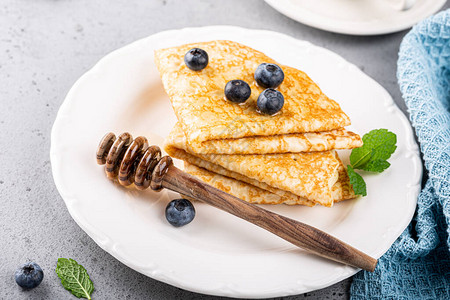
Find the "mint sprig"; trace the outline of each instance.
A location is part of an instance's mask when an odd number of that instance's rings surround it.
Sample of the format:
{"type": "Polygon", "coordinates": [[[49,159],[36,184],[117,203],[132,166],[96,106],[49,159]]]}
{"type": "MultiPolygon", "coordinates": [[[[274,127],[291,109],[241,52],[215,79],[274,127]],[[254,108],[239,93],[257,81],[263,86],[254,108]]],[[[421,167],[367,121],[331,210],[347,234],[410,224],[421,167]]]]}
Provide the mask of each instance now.
{"type": "Polygon", "coordinates": [[[366,184],[362,176],[355,172],[353,168],[349,165],[347,167],[347,172],[349,176],[350,182],[356,195],[360,195],[365,196],[367,195],[366,186],[366,184]]]}
{"type": "Polygon", "coordinates": [[[90,300],[94,287],[85,268],[72,259],[59,258],[57,263],[56,272],[61,281],[64,288],[69,291],[75,296],[79,298],[85,298],[90,300]]]}
{"type": "Polygon", "coordinates": [[[359,174],[354,171],[354,169],[359,169],[371,172],[381,173],[390,166],[390,163],[387,161],[395,151],[397,147],[396,146],[397,138],[395,134],[385,129],[375,129],[364,135],[362,139],[364,143],[362,147],[353,149],[350,158],[350,165],[347,166],[347,172],[355,194],[365,196],[367,195],[366,184],[363,178],[359,174]]]}
{"type": "Polygon", "coordinates": [[[363,136],[363,147],[353,149],[350,158],[350,162],[353,168],[376,172],[381,172],[389,166],[389,163],[385,160],[389,159],[396,149],[396,145],[397,139],[395,134],[385,129],[377,129],[371,131],[363,136]]]}

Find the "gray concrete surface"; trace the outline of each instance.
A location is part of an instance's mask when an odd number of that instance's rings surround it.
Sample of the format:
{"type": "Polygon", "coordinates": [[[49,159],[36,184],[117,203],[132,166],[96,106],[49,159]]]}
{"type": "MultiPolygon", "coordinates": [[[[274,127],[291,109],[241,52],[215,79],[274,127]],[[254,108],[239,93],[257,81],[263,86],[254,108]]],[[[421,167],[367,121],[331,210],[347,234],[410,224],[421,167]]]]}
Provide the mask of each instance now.
{"type": "MultiPolygon", "coordinates": [[[[302,25],[278,13],[262,1],[221,1],[167,0],[155,1],[121,0],[117,1],[97,0],[2,0],[0,5],[0,232],[0,299],[76,299],[63,289],[54,271],[58,257],[72,257],[86,267],[95,285],[94,299],[217,299],[213,297],[189,292],[164,284],[142,275],[123,265],[101,249],[83,232],[71,218],[53,182],[49,157],[50,131],[60,105],[73,82],[106,54],[135,40],[163,30],[193,26],[224,24],[278,31],[332,50],[358,66],[387,89],[401,109],[406,110],[396,83],[396,64],[398,47],[405,32],[373,37],[356,37],[325,32],[302,25]],[[17,266],[28,260],[36,261],[45,270],[44,282],[36,290],[24,291],[15,284],[13,275],[17,266]]],[[[349,279],[324,289],[283,299],[347,299],[351,280],[349,279]]]]}

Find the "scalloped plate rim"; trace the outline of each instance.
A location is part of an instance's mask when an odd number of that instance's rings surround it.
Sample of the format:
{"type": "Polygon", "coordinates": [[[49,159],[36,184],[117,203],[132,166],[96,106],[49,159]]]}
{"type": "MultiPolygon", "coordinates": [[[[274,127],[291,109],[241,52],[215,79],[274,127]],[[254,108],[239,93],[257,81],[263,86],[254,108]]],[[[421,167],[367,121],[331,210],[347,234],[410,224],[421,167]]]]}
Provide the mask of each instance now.
{"type": "MultiPolygon", "coordinates": [[[[314,45],[306,41],[302,41],[286,35],[272,31],[249,29],[232,26],[208,26],[206,27],[191,27],[160,32],[145,38],[140,39],[108,54],[97,62],[94,66],[77,80],[68,93],[59,110],[51,132],[51,143],[50,154],[53,176],[55,184],[65,203],[71,216],[82,229],[102,248],[124,264],[148,276],[161,281],[190,291],[213,295],[235,297],[255,298],[284,296],[302,293],[328,286],[351,276],[360,270],[343,265],[340,275],[333,278],[310,285],[306,288],[293,287],[289,291],[277,289],[267,290],[262,293],[255,291],[240,291],[231,289],[215,290],[209,290],[204,287],[193,287],[192,284],[180,282],[166,274],[160,274],[146,267],[143,268],[132,264],[130,260],[116,252],[107,234],[98,230],[82,217],[76,211],[70,204],[73,200],[71,193],[65,187],[58,173],[61,166],[59,149],[56,147],[59,131],[75,92],[82,83],[92,75],[101,69],[103,64],[109,59],[113,59],[115,55],[119,55],[124,51],[137,47],[144,41],[151,38],[156,39],[165,35],[169,36],[180,31],[194,31],[198,32],[219,31],[243,31],[269,35],[315,49],[319,49],[324,53],[331,55],[348,65],[361,76],[375,84],[386,93],[388,101],[384,106],[393,108],[408,132],[407,147],[413,159],[420,163],[418,147],[413,137],[412,129],[406,117],[395,104],[393,100],[384,88],[360,70],[340,56],[329,50],[314,45]]],[[[370,253],[375,257],[380,257],[403,231],[411,220],[415,210],[415,204],[410,208],[402,220],[402,226],[398,227],[396,231],[390,235],[391,239],[376,253],[370,253]]],[[[414,178],[416,183],[411,185],[411,189],[415,188],[414,195],[420,191],[420,182],[423,170],[419,168],[414,178]]],[[[415,203],[418,199],[410,199],[415,203]]]]}
{"type": "Polygon", "coordinates": [[[292,9],[295,4],[290,4],[286,5],[287,0],[264,0],[268,5],[280,13],[296,21],[312,27],[331,32],[353,35],[377,35],[393,33],[407,29],[411,27],[421,20],[438,11],[446,2],[446,0],[429,0],[431,6],[426,14],[421,15],[421,19],[413,18],[404,23],[388,26],[371,26],[366,27],[364,23],[359,24],[360,26],[356,22],[352,24],[348,22],[331,20],[317,14],[311,13],[305,9],[305,14],[302,14],[302,6],[296,6],[296,9],[292,9]]]}

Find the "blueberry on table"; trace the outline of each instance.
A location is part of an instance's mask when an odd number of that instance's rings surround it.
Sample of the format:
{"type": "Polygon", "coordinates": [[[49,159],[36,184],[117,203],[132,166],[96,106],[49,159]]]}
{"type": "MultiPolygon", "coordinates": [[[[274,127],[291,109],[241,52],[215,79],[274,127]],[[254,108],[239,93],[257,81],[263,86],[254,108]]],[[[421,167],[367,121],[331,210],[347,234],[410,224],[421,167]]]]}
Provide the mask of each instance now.
{"type": "Polygon", "coordinates": [[[232,102],[237,103],[243,103],[250,97],[251,93],[251,89],[250,87],[245,81],[241,80],[230,80],[226,85],[224,90],[226,99],[232,102]]]}
{"type": "Polygon", "coordinates": [[[195,215],[195,211],[194,207],[190,201],[186,199],[177,199],[170,201],[166,208],[165,213],[167,221],[172,225],[176,227],[180,227],[185,225],[189,223],[194,219],[195,215]]]}
{"type": "Polygon", "coordinates": [[[281,92],[278,91],[270,88],[265,90],[259,95],[259,96],[257,100],[257,107],[259,112],[265,114],[272,115],[280,111],[284,104],[284,98],[281,92]]]}
{"type": "Polygon", "coordinates": [[[186,53],[184,57],[184,61],[187,67],[192,70],[197,71],[199,71],[205,68],[208,64],[208,56],[207,52],[199,48],[193,48],[186,53]]]}
{"type": "Polygon", "coordinates": [[[282,69],[278,65],[269,63],[261,63],[257,68],[255,72],[254,77],[259,86],[266,88],[275,88],[279,86],[283,82],[284,78],[284,73],[282,69]]]}
{"type": "Polygon", "coordinates": [[[30,289],[37,287],[41,283],[43,279],[44,275],[43,271],[39,265],[33,262],[29,262],[20,266],[15,273],[15,280],[17,284],[23,288],[30,289]]]}

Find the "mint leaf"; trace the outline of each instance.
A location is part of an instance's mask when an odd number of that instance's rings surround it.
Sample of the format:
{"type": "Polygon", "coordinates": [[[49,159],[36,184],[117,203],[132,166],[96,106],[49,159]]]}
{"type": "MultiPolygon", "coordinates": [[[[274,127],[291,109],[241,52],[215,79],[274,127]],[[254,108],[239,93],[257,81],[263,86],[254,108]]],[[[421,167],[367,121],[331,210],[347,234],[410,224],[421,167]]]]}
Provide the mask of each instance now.
{"type": "Polygon", "coordinates": [[[362,147],[353,149],[351,154],[350,157],[350,162],[354,168],[360,169],[368,163],[371,159],[374,153],[375,152],[371,149],[363,145],[362,147]]]}
{"type": "Polygon", "coordinates": [[[352,150],[350,157],[350,161],[351,165],[348,165],[347,172],[355,194],[365,196],[367,195],[366,184],[363,178],[353,170],[356,169],[360,169],[368,171],[381,173],[391,165],[387,161],[396,149],[396,145],[397,139],[395,134],[385,129],[375,129],[364,135],[362,139],[363,141],[363,146],[352,150]]]}
{"type": "Polygon", "coordinates": [[[85,268],[72,259],[59,258],[57,263],[56,272],[61,281],[64,288],[72,293],[75,297],[82,298],[91,299],[90,295],[93,293],[94,287],[85,268]]]}
{"type": "Polygon", "coordinates": [[[349,165],[347,167],[347,172],[349,176],[350,182],[356,195],[360,195],[365,196],[367,195],[366,186],[366,184],[364,180],[360,175],[355,172],[353,168],[349,165]]]}
{"type": "Polygon", "coordinates": [[[384,160],[376,159],[377,160],[372,160],[366,165],[364,170],[374,172],[380,173],[382,172],[390,166],[390,163],[384,160]]]}
{"type": "Polygon", "coordinates": [[[381,172],[390,165],[386,161],[396,149],[396,145],[397,139],[395,134],[385,129],[377,129],[371,131],[363,136],[363,146],[352,150],[350,157],[350,162],[354,169],[362,169],[368,171],[381,172]]]}
{"type": "Polygon", "coordinates": [[[376,159],[385,160],[389,159],[396,149],[396,145],[397,139],[395,134],[391,132],[386,129],[377,129],[371,131],[363,136],[363,142],[366,147],[371,147],[374,151],[374,155],[373,153],[372,159],[376,159]]]}

